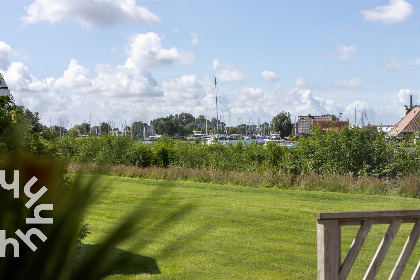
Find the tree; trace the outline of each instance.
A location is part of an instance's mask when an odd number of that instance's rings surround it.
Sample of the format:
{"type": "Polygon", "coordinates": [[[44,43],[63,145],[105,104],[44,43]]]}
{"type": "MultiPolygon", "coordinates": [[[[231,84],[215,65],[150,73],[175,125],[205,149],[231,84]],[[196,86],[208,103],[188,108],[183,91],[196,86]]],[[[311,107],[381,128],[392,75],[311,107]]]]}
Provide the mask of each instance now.
{"type": "Polygon", "coordinates": [[[75,137],[80,135],[81,133],[81,129],[80,131],[81,127],[83,129],[81,125],[74,125],[76,126],[72,126],[74,127],[70,129],[68,133],[69,133],[70,136],[74,136],[75,137]]]}
{"type": "Polygon", "coordinates": [[[81,133],[85,135],[86,135],[90,132],[91,128],[89,123],[83,123],[81,124],[82,128],[80,130],[81,133]]]}
{"type": "Polygon", "coordinates": [[[189,113],[182,113],[178,115],[175,115],[175,119],[183,126],[188,125],[186,124],[192,123],[196,120],[195,119],[193,115],[189,113]]]}
{"type": "Polygon", "coordinates": [[[413,109],[416,107],[418,107],[418,105],[409,106],[405,105],[404,106],[406,111],[406,115],[413,109]]]}
{"type": "Polygon", "coordinates": [[[293,129],[293,126],[291,122],[290,114],[291,113],[282,111],[282,112],[277,115],[278,116],[273,117],[270,128],[272,133],[274,133],[279,132],[281,137],[286,137],[290,135],[293,129]]]}
{"type": "Polygon", "coordinates": [[[198,130],[199,129],[198,126],[193,123],[187,123],[189,124],[185,125],[184,130],[185,134],[193,134],[194,129],[195,130],[198,130]]]}
{"type": "Polygon", "coordinates": [[[11,133],[15,129],[16,129],[19,124],[22,120],[23,110],[23,106],[19,106],[15,104],[14,99],[12,95],[5,96],[0,96],[0,136],[4,136],[6,134],[11,133]]]}
{"type": "Polygon", "coordinates": [[[171,114],[170,116],[163,118],[154,119],[152,123],[154,131],[158,134],[170,136],[170,137],[174,136],[178,132],[174,117],[171,114]]]}
{"type": "Polygon", "coordinates": [[[133,137],[137,138],[141,137],[145,137],[145,135],[143,135],[144,129],[148,127],[147,123],[137,122],[133,122],[132,127],[132,133],[133,137]]]}
{"type": "Polygon", "coordinates": [[[198,115],[200,116],[195,119],[196,122],[205,123],[206,121],[206,119],[204,115],[198,115]]]}
{"type": "Polygon", "coordinates": [[[111,132],[111,127],[108,123],[102,122],[100,126],[100,134],[103,135],[109,134],[110,130],[111,132]]]}
{"type": "Polygon", "coordinates": [[[28,123],[29,129],[29,133],[31,134],[35,133],[39,133],[43,132],[46,128],[40,123],[40,119],[39,114],[38,112],[32,113],[29,109],[25,109],[25,110],[23,113],[23,117],[26,121],[28,123]]]}

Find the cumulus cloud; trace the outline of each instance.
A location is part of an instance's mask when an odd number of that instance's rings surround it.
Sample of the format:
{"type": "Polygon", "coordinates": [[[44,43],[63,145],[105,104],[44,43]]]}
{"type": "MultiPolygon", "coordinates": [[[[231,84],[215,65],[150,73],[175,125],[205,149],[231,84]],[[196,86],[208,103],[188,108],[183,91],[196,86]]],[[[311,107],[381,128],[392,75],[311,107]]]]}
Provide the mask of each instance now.
{"type": "Polygon", "coordinates": [[[403,68],[401,64],[399,63],[395,57],[391,57],[383,56],[383,62],[386,69],[395,70],[399,70],[403,68]]]}
{"type": "Polygon", "coordinates": [[[413,105],[418,104],[419,99],[417,94],[413,91],[409,89],[401,89],[400,91],[390,98],[391,103],[384,107],[378,109],[377,115],[379,120],[381,120],[382,124],[390,125],[398,123],[405,115],[406,111],[404,106],[408,106],[410,103],[410,95],[412,95],[413,105]]]}
{"type": "Polygon", "coordinates": [[[202,82],[198,81],[195,75],[185,75],[178,78],[172,80],[168,82],[162,82],[162,89],[164,93],[163,97],[158,99],[157,101],[163,110],[167,112],[167,114],[177,112],[186,112],[199,115],[199,114],[203,114],[203,109],[202,104],[206,94],[202,82]]]}
{"type": "Polygon", "coordinates": [[[277,81],[279,78],[275,72],[265,70],[261,73],[261,77],[266,81],[270,82],[275,81],[277,81]]]}
{"type": "Polygon", "coordinates": [[[10,64],[5,73],[5,78],[7,81],[8,85],[11,90],[25,91],[25,90],[29,91],[34,89],[33,84],[33,82],[38,82],[38,81],[34,79],[34,77],[29,74],[28,67],[24,66],[22,62],[14,62],[10,64]]]}
{"type": "Polygon", "coordinates": [[[365,81],[359,78],[351,78],[353,79],[345,80],[337,80],[334,86],[336,87],[345,89],[350,90],[354,90],[358,89],[362,86],[365,81]]]}
{"type": "MultiPolygon", "coordinates": [[[[185,75],[169,81],[163,81],[160,86],[150,72],[134,64],[128,59],[124,65],[97,64],[93,72],[79,64],[78,60],[72,59],[60,77],[51,77],[40,81],[30,74],[29,69],[21,62],[10,62],[4,72],[6,80],[17,102],[32,110],[40,113],[41,119],[44,123],[49,123],[49,119],[52,118],[52,125],[58,124],[60,118],[63,125],[69,126],[88,120],[92,114],[92,125],[97,124],[101,121],[141,120],[145,121],[171,114],[179,113],[183,111],[192,113],[197,115],[202,114],[205,107],[202,106],[207,94],[202,82],[198,81],[195,75],[185,75]]],[[[4,54],[0,54],[0,60],[9,61],[10,50],[4,54]]]]}
{"type": "Polygon", "coordinates": [[[67,70],[65,70],[63,76],[55,81],[54,87],[59,90],[64,90],[75,89],[79,90],[84,88],[88,88],[92,86],[92,78],[90,74],[88,69],[81,67],[75,59],[72,59],[69,65],[67,70]]]}
{"type": "Polygon", "coordinates": [[[383,24],[390,24],[402,22],[410,18],[414,13],[414,9],[411,4],[404,0],[390,0],[389,4],[382,6],[378,6],[371,10],[365,10],[361,12],[364,16],[365,20],[379,22],[383,24]]]}
{"type": "Polygon", "coordinates": [[[9,57],[12,51],[11,47],[3,41],[0,41],[0,69],[5,70],[9,65],[10,64],[9,57]]]}
{"type": "Polygon", "coordinates": [[[353,52],[354,54],[357,50],[357,47],[353,45],[343,45],[339,44],[338,46],[338,50],[333,56],[337,59],[341,61],[349,61],[351,58],[352,60],[353,52]]]}
{"type": "Polygon", "coordinates": [[[129,56],[130,63],[132,63],[141,67],[148,66],[154,66],[174,64],[190,64],[194,62],[194,55],[190,52],[186,52],[180,49],[173,47],[169,49],[162,48],[161,39],[155,32],[149,32],[144,34],[136,34],[130,37],[129,41],[129,45],[126,50],[126,52],[129,56]]]}
{"type": "Polygon", "coordinates": [[[405,105],[409,105],[410,103],[410,95],[412,95],[413,103],[414,105],[418,104],[418,98],[417,94],[413,91],[409,89],[401,89],[398,93],[393,99],[395,105],[402,107],[405,105]]]}
{"type": "Polygon", "coordinates": [[[343,117],[341,118],[346,119],[347,119],[352,123],[358,125],[362,125],[373,124],[375,121],[376,113],[374,109],[366,102],[358,100],[357,100],[352,103],[348,105],[344,108],[343,117]]]}
{"type": "Polygon", "coordinates": [[[32,24],[44,21],[48,21],[52,23],[58,22],[63,20],[74,19],[85,26],[109,26],[124,22],[132,22],[140,24],[153,24],[159,22],[160,18],[151,12],[145,7],[137,5],[135,0],[86,0],[82,1],[66,0],[37,0],[25,8],[27,13],[22,19],[25,23],[32,24]]]}
{"type": "Polygon", "coordinates": [[[246,87],[241,89],[240,92],[239,98],[229,100],[232,113],[239,115],[247,114],[254,117],[270,119],[282,111],[290,112],[292,116],[305,115],[311,114],[312,115],[333,114],[337,115],[343,111],[343,107],[332,100],[322,98],[316,95],[309,89],[293,85],[284,86],[276,84],[273,92],[264,92],[262,89],[246,87]]]}
{"type": "Polygon", "coordinates": [[[248,101],[252,101],[252,102],[260,100],[264,97],[264,93],[262,89],[258,88],[245,87],[240,90],[241,98],[248,101]]]}
{"type": "Polygon", "coordinates": [[[222,82],[233,82],[240,81],[244,80],[248,78],[248,76],[245,70],[239,69],[238,69],[232,65],[225,63],[221,63],[218,59],[214,59],[213,62],[213,69],[216,70],[216,77],[222,82]]]}

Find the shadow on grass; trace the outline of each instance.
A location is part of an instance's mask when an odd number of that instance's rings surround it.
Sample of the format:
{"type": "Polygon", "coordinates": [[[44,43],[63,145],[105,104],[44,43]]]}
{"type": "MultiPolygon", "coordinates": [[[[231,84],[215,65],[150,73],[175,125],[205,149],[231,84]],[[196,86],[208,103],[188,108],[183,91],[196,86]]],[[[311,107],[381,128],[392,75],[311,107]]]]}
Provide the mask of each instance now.
{"type": "MultiPolygon", "coordinates": [[[[117,274],[123,275],[144,274],[159,274],[161,273],[156,261],[154,258],[144,256],[137,254],[132,253],[118,248],[113,248],[110,254],[114,257],[117,257],[123,261],[117,263],[119,264],[107,274],[109,275],[107,276],[117,274]]],[[[93,251],[99,245],[83,244],[81,248],[81,254],[88,254],[93,251]]]]}

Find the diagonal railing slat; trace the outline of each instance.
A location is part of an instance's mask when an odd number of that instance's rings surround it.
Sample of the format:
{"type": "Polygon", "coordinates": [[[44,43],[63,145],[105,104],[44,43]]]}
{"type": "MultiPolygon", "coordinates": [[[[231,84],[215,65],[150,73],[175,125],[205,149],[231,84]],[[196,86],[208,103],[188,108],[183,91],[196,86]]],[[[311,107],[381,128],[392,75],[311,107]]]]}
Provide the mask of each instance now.
{"type": "Polygon", "coordinates": [[[389,227],[380,245],[379,246],[377,251],[365,275],[364,280],[374,280],[384,259],[394,239],[403,220],[401,219],[397,219],[392,222],[389,227]]]}
{"type": "Polygon", "coordinates": [[[366,220],[368,221],[364,221],[357,234],[354,240],[340,269],[339,275],[339,279],[341,280],[345,280],[347,277],[359,253],[368,234],[371,228],[372,224],[372,220],[366,220]]]}
{"type": "MultiPolygon", "coordinates": [[[[366,273],[364,279],[374,279],[402,223],[415,223],[415,224],[391,273],[388,279],[400,279],[403,271],[418,241],[420,234],[420,210],[414,209],[412,210],[367,211],[349,212],[330,212],[314,213],[314,216],[317,220],[317,248],[318,252],[317,261],[317,272],[319,280],[332,280],[337,279],[344,280],[347,278],[356,259],[372,226],[376,224],[388,224],[390,225],[376,252],[366,273]],[[341,226],[360,225],[361,226],[352,244],[343,263],[341,265],[341,226]]],[[[412,280],[420,280],[420,260],[411,279],[412,280]]]]}
{"type": "Polygon", "coordinates": [[[417,243],[420,236],[420,220],[418,220],[414,225],[412,230],[409,236],[408,237],[406,242],[401,253],[393,270],[390,275],[389,280],[395,280],[400,279],[400,278],[411,255],[417,243]]]}

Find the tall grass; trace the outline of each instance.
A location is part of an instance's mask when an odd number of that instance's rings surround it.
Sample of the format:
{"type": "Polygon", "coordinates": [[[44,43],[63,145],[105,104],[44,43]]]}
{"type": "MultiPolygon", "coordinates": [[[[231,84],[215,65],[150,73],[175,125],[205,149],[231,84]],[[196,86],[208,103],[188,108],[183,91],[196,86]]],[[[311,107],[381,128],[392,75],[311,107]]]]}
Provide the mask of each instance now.
{"type": "Polygon", "coordinates": [[[420,144],[408,146],[407,144],[387,140],[384,134],[374,130],[355,127],[351,129],[347,128],[338,132],[316,129],[311,137],[307,139],[300,139],[296,148],[290,148],[272,143],[265,146],[254,143],[250,144],[245,143],[204,145],[198,142],[178,141],[170,139],[165,139],[149,144],[123,137],[112,136],[79,138],[62,138],[55,142],[50,150],[57,151],[58,156],[62,157],[73,163],[90,163],[112,165],[120,164],[141,167],[173,167],[203,169],[207,170],[269,173],[278,172],[285,175],[290,174],[298,175],[311,174],[328,174],[360,176],[371,176],[381,178],[397,178],[404,175],[413,174],[419,174],[420,166],[420,144]]]}
{"type": "Polygon", "coordinates": [[[354,176],[351,174],[323,174],[315,173],[299,175],[290,173],[285,174],[271,170],[263,172],[223,171],[212,169],[203,169],[172,167],[165,168],[161,167],[151,167],[145,168],[123,165],[106,165],[99,166],[92,164],[83,165],[73,164],[68,168],[71,173],[80,170],[89,174],[110,175],[124,177],[162,180],[183,181],[191,181],[199,183],[209,183],[245,186],[257,188],[272,188],[296,190],[303,190],[346,193],[357,194],[393,196],[397,196],[415,198],[420,198],[420,175],[409,175],[401,176],[397,179],[361,176],[354,176]]]}

